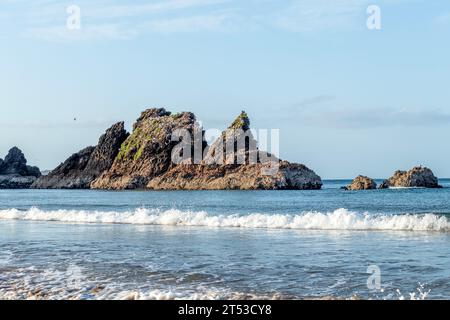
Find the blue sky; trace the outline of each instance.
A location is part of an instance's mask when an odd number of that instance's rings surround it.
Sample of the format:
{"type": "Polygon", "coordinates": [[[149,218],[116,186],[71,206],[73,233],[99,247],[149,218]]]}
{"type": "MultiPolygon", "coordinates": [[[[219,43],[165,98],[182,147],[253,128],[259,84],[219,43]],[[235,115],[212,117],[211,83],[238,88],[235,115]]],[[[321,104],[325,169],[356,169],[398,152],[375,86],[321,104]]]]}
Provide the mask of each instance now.
{"type": "Polygon", "coordinates": [[[52,169],[71,154],[87,145],[95,144],[100,134],[115,121],[125,120],[129,129],[142,110],[152,106],[161,106],[173,111],[192,110],[207,128],[224,128],[243,108],[248,112],[255,128],[279,128],[281,135],[281,157],[306,164],[324,178],[350,178],[360,174],[376,177],[388,177],[397,169],[406,169],[419,164],[430,166],[439,177],[450,177],[448,138],[450,134],[450,1],[400,0],[369,1],[363,0],[206,0],[106,1],[0,0],[0,158],[14,145],[20,146],[30,163],[45,169],[52,169]],[[381,8],[382,30],[367,30],[367,6],[375,4],[381,8]],[[81,30],[69,30],[66,26],[68,5],[78,5],[81,10],[81,30]]]}

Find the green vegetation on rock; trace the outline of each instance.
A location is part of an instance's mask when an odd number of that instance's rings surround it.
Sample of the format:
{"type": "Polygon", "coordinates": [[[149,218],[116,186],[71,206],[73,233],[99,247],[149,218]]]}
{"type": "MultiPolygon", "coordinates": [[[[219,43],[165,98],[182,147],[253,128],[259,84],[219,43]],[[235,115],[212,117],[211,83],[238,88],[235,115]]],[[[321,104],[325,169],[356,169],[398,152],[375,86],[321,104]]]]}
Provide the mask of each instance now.
{"type": "Polygon", "coordinates": [[[135,153],[134,158],[135,160],[141,156],[142,152],[143,145],[142,136],[142,129],[138,126],[133,132],[122,144],[119,152],[117,156],[117,159],[122,160],[128,159],[130,155],[130,154],[135,153]]]}
{"type": "Polygon", "coordinates": [[[250,126],[250,121],[248,116],[246,112],[244,111],[242,111],[240,115],[235,119],[229,128],[230,129],[239,129],[248,130],[250,126]]]}
{"type": "Polygon", "coordinates": [[[154,119],[140,123],[133,132],[125,141],[121,146],[120,150],[116,158],[121,161],[132,159],[135,161],[141,158],[144,150],[149,141],[157,140],[158,141],[165,139],[165,132],[163,129],[164,122],[161,117],[157,119],[154,119]]]}

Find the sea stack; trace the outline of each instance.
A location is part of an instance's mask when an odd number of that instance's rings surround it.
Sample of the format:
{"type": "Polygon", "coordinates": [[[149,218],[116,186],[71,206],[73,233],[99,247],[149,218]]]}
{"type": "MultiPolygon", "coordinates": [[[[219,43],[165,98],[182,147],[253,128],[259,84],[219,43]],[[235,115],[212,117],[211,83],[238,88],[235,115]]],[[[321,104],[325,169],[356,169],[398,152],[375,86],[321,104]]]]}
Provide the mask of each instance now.
{"type": "Polygon", "coordinates": [[[103,135],[96,147],[88,147],[73,155],[54,170],[34,183],[32,188],[65,188],[122,190],[129,189],[160,190],[208,190],[239,189],[244,190],[321,189],[322,179],[306,166],[281,160],[266,152],[259,150],[250,130],[250,121],[246,113],[242,112],[210,147],[205,143],[203,130],[199,125],[194,114],[190,112],[172,113],[163,108],[151,108],[142,112],[140,117],[136,120],[131,134],[127,134],[122,123],[116,124],[103,135]],[[173,139],[176,132],[183,132],[194,137],[188,149],[199,146],[200,160],[193,154],[178,162],[174,162],[172,156],[178,152],[178,146],[181,140],[173,139]],[[219,161],[225,146],[232,146],[233,152],[227,152],[223,162],[219,161]],[[240,145],[241,137],[245,143],[240,145]],[[243,158],[243,162],[235,161],[243,158]]]}
{"type": "Polygon", "coordinates": [[[386,180],[380,185],[379,189],[385,189],[391,187],[402,187],[409,188],[413,187],[432,188],[441,188],[438,182],[438,178],[434,175],[431,169],[420,166],[416,167],[408,171],[396,171],[393,176],[386,180]]]}
{"type": "Polygon", "coordinates": [[[7,155],[4,160],[0,159],[0,189],[24,189],[28,188],[35,182],[37,178],[41,176],[41,173],[38,167],[28,166],[27,161],[24,155],[20,149],[16,147],[12,147],[9,151],[7,155]]]}

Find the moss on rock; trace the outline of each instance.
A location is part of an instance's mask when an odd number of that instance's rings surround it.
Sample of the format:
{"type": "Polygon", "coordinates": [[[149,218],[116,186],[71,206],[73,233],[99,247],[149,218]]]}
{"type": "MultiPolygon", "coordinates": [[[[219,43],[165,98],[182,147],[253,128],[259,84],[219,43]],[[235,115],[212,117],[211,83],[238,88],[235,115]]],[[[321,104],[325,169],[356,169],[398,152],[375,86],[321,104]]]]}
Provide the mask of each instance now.
{"type": "Polygon", "coordinates": [[[241,129],[245,131],[249,129],[250,127],[250,121],[248,115],[245,111],[242,111],[240,115],[235,119],[229,128],[230,129],[234,129],[236,130],[241,129]]]}

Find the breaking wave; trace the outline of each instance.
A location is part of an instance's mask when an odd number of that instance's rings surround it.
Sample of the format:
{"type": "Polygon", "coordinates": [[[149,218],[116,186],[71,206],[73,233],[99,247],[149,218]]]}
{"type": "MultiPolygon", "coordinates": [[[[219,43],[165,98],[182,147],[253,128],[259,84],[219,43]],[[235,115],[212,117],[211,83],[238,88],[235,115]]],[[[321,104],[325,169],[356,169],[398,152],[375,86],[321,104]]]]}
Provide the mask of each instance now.
{"type": "Polygon", "coordinates": [[[316,230],[383,230],[406,231],[429,231],[446,232],[450,231],[450,222],[445,216],[433,214],[410,214],[394,215],[359,213],[343,209],[338,209],[332,212],[305,212],[297,215],[287,214],[264,214],[256,213],[244,215],[212,215],[202,211],[183,211],[175,209],[166,210],[139,208],[132,211],[121,212],[116,211],[62,210],[53,210],[49,211],[36,208],[31,208],[27,210],[10,209],[0,210],[0,219],[9,220],[52,221],[79,223],[103,223],[126,224],[155,225],[180,226],[223,227],[246,228],[281,229],[316,230]]]}

